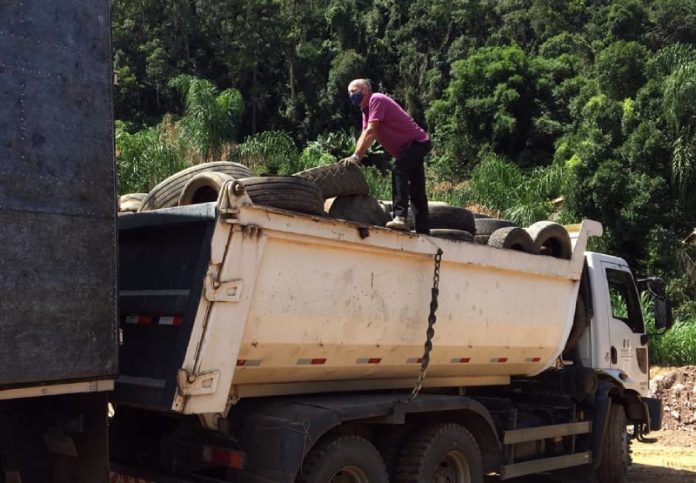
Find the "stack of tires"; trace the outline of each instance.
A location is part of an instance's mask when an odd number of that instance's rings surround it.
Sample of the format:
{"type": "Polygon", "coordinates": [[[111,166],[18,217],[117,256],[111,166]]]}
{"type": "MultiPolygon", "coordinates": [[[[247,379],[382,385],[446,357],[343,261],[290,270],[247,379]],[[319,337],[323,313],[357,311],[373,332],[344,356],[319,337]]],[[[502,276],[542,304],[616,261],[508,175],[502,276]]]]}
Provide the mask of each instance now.
{"type": "Polygon", "coordinates": [[[369,195],[369,187],[361,169],[353,164],[330,164],[309,169],[293,175],[315,182],[321,190],[324,201],[324,211],[331,217],[365,224],[382,226],[390,220],[375,197],[369,195]]]}
{"type": "Polygon", "coordinates": [[[309,180],[293,176],[280,176],[254,177],[247,167],[238,163],[227,161],[216,161],[193,166],[178,172],[158,184],[144,196],[137,211],[142,212],[177,206],[182,206],[216,201],[223,186],[228,180],[238,180],[244,187],[246,192],[254,203],[314,215],[323,215],[323,199],[321,190],[317,184],[309,180]]]}
{"type": "Polygon", "coordinates": [[[562,225],[549,221],[536,222],[527,228],[522,228],[507,220],[480,217],[475,219],[476,231],[475,242],[502,249],[509,249],[531,254],[547,255],[555,258],[570,259],[572,252],[572,246],[568,232],[562,225]]]}
{"type": "MultiPolygon", "coordinates": [[[[474,216],[469,210],[451,205],[443,202],[437,202],[433,201],[428,203],[428,209],[430,229],[430,235],[439,238],[443,238],[456,241],[473,243],[476,230],[474,216]]],[[[380,203],[391,219],[393,207],[391,201],[382,201],[380,203]]],[[[414,230],[414,219],[412,211],[409,210],[407,221],[410,229],[414,230]]]]}
{"type": "MultiPolygon", "coordinates": [[[[319,216],[327,214],[332,217],[365,224],[383,226],[392,219],[392,202],[380,201],[369,195],[369,187],[361,169],[356,165],[330,164],[299,172],[292,176],[254,177],[249,169],[242,164],[226,161],[217,161],[193,166],[178,172],[164,180],[147,193],[134,193],[121,196],[119,200],[119,212],[139,212],[216,201],[223,186],[228,180],[238,180],[254,203],[267,206],[319,216]]],[[[472,214],[469,210],[440,202],[428,202],[431,236],[462,242],[485,244],[492,247],[550,256],[563,259],[571,259],[572,247],[568,233],[563,226],[549,221],[537,222],[525,229],[509,221],[472,214]]],[[[414,225],[413,214],[409,212],[408,223],[412,230],[414,225]]]]}

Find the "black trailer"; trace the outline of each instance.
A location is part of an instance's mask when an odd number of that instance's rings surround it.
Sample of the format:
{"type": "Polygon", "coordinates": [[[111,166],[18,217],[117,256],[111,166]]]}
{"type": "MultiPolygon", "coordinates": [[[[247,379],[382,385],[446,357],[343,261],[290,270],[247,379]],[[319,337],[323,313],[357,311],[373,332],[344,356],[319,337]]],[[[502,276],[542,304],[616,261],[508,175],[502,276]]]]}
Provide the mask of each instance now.
{"type": "Polygon", "coordinates": [[[76,0],[70,1],[20,0],[0,2],[0,428],[0,481],[106,481],[108,470],[106,426],[106,394],[117,372],[118,328],[116,322],[116,229],[110,0],[76,0]]]}

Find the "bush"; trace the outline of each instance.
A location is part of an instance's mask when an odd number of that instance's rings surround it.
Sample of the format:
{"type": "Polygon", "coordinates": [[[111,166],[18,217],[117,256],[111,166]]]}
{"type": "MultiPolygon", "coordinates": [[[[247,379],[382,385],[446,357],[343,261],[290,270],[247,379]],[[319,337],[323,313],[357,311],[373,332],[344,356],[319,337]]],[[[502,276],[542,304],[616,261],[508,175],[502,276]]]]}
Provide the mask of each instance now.
{"type": "Polygon", "coordinates": [[[131,134],[124,123],[116,121],[116,162],[118,185],[119,194],[138,192],[147,192],[159,182],[180,170],[186,168],[188,164],[185,159],[185,147],[174,138],[169,135],[166,118],[160,125],[143,129],[131,134]]]}
{"type": "Polygon", "coordinates": [[[641,296],[641,306],[647,334],[652,334],[649,340],[649,356],[652,364],[673,366],[696,365],[696,316],[677,320],[672,328],[663,334],[657,334],[654,318],[654,305],[650,296],[644,292],[641,296]]]}
{"type": "Polygon", "coordinates": [[[230,154],[231,159],[246,165],[256,174],[267,174],[290,175],[298,171],[300,155],[293,141],[288,134],[282,131],[265,131],[246,138],[244,142],[234,147],[230,154]]]}

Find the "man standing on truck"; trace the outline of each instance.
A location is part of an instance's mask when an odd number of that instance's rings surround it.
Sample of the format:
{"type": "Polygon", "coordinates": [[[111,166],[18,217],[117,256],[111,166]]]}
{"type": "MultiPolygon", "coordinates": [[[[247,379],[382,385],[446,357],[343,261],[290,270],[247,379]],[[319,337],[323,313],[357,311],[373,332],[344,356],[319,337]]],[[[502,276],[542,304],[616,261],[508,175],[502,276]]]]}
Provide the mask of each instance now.
{"type": "Polygon", "coordinates": [[[348,91],[351,102],[362,110],[362,132],[358,140],[353,155],[340,161],[343,164],[352,163],[359,165],[369,147],[377,140],[388,153],[395,158],[392,167],[392,194],[394,219],[385,225],[389,228],[400,230],[408,230],[407,219],[409,199],[412,203],[415,222],[415,229],[417,233],[429,234],[429,223],[427,197],[425,187],[424,158],[432,148],[429,136],[398,103],[386,95],[372,92],[370,81],[366,79],[355,79],[348,85],[348,91]]]}

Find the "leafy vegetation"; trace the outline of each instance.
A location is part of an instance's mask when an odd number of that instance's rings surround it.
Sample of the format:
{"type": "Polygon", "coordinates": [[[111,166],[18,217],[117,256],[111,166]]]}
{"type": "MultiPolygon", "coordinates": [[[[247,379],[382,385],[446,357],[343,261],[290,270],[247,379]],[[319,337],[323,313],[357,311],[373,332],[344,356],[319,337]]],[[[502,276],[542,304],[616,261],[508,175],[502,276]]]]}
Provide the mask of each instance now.
{"type": "MultiPolygon", "coordinates": [[[[113,37],[115,68],[119,81],[115,91],[119,182],[120,191],[144,191],[182,166],[214,159],[237,159],[250,165],[256,173],[289,174],[350,155],[360,126],[359,112],[347,101],[346,85],[354,77],[372,78],[375,89],[392,95],[431,133],[435,146],[427,165],[430,198],[483,208],[524,225],[548,217],[562,222],[590,218],[603,222],[606,235],[594,247],[627,259],[641,276],[651,272],[672,281],[669,289],[684,327],[693,327],[696,322],[696,270],[687,255],[690,249],[678,243],[696,226],[696,41],[696,3],[690,0],[417,0],[286,0],[113,0],[113,37]]],[[[365,171],[374,194],[380,198],[391,198],[387,156],[377,148],[368,154],[365,171]]]]}

